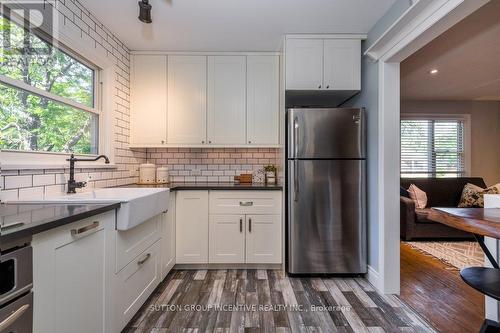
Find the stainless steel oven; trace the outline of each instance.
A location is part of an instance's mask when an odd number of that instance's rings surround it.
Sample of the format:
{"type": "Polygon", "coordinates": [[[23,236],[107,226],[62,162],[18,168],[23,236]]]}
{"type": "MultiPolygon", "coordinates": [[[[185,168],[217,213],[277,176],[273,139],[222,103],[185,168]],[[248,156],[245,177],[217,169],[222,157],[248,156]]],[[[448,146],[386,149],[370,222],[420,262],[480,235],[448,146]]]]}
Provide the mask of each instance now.
{"type": "Polygon", "coordinates": [[[33,304],[32,284],[33,278],[32,267],[32,247],[24,244],[21,246],[17,246],[8,250],[2,250],[0,257],[0,333],[32,333],[33,304]]]}

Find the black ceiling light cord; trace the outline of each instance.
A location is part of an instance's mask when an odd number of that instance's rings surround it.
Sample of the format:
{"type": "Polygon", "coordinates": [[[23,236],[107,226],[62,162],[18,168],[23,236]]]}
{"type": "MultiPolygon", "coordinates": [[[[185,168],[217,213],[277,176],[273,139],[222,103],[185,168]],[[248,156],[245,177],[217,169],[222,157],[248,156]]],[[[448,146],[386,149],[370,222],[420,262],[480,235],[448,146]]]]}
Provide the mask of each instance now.
{"type": "Polygon", "coordinates": [[[138,2],[140,10],[139,15],[139,20],[145,23],[152,23],[151,13],[152,7],[149,3],[149,0],[142,0],[138,2]]]}

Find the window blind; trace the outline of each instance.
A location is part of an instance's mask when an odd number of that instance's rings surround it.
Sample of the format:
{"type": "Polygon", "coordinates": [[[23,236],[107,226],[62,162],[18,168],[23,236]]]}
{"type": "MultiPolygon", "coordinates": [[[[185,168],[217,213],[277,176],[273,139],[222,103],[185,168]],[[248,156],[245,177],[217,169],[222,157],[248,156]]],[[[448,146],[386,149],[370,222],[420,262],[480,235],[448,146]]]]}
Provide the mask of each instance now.
{"type": "Polygon", "coordinates": [[[455,120],[419,119],[403,119],[401,122],[401,173],[403,177],[455,177],[463,175],[465,171],[464,142],[464,121],[459,119],[455,120]]]}

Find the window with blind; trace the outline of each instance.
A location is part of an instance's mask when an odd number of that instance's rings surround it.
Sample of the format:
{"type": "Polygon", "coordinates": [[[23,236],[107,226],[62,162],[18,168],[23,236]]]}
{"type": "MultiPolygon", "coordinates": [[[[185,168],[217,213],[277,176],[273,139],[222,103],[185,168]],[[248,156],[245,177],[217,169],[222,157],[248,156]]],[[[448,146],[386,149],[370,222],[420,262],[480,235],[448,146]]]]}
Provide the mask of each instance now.
{"type": "Polygon", "coordinates": [[[426,119],[420,118],[416,119],[406,118],[401,119],[401,177],[458,177],[464,175],[466,171],[465,154],[464,150],[465,146],[465,119],[426,119]]]}

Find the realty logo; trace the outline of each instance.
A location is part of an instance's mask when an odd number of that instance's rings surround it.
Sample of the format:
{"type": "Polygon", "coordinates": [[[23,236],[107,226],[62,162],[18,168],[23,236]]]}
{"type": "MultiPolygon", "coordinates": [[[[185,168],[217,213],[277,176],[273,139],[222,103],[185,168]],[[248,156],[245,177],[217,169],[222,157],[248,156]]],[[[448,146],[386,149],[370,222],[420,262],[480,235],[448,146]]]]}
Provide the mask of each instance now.
{"type": "Polygon", "coordinates": [[[47,46],[56,46],[58,33],[58,21],[59,17],[55,5],[55,0],[13,0],[9,1],[0,1],[0,41],[3,52],[14,54],[26,54],[47,55],[52,52],[52,48],[47,46]],[[29,37],[32,33],[44,39],[45,43],[41,43],[35,39],[29,37]]]}

